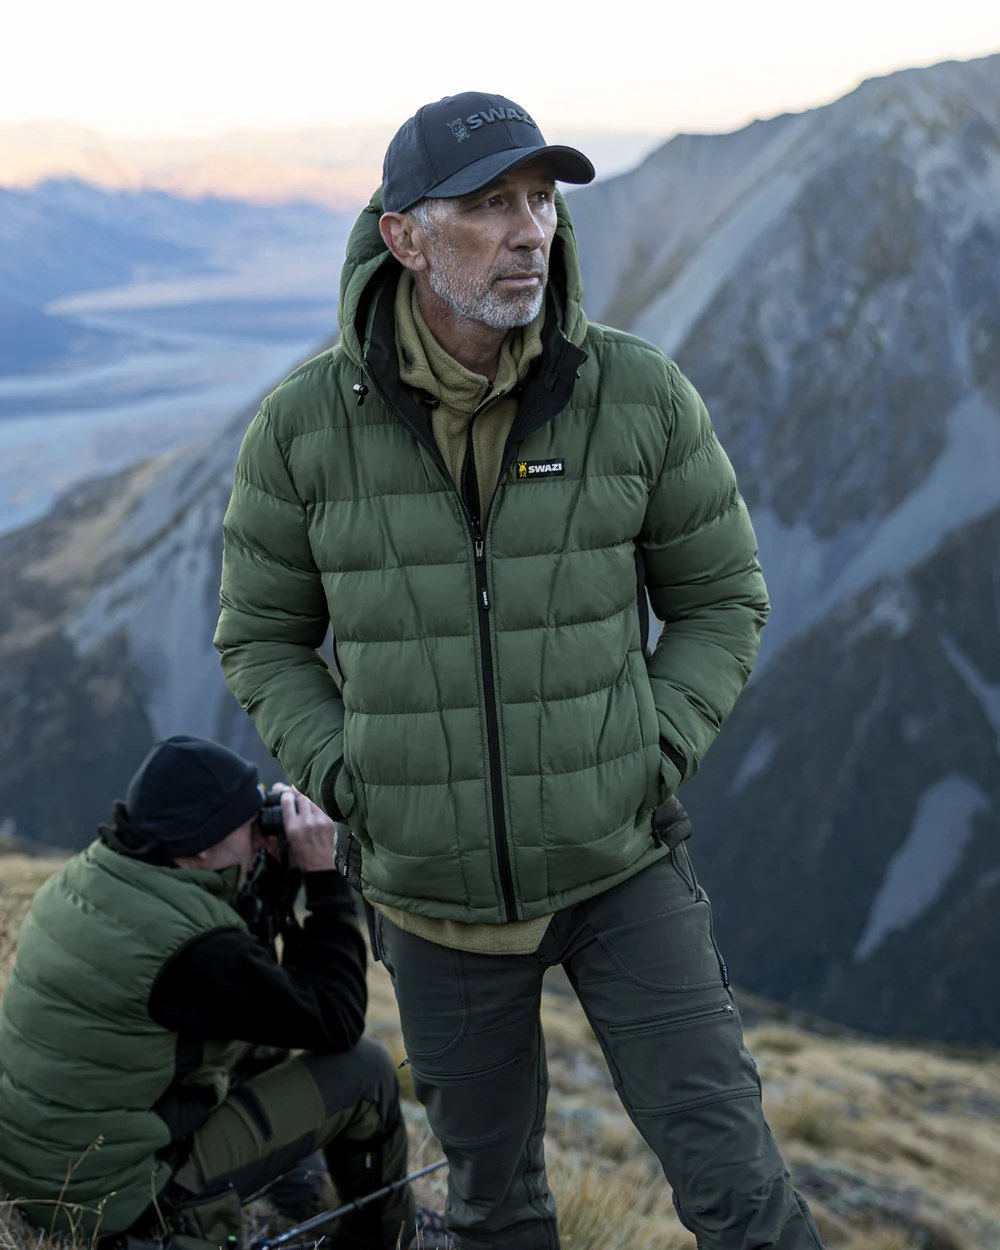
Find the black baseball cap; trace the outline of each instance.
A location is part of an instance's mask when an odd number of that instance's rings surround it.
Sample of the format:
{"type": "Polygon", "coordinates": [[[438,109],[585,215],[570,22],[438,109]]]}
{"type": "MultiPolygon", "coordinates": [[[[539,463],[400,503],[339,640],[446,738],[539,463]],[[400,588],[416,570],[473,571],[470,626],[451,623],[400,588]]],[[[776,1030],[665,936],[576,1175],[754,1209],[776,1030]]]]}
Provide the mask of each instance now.
{"type": "Polygon", "coordinates": [[[549,160],[555,180],[579,184],[591,183],[596,173],[590,160],[575,148],[547,144],[533,119],[506,96],[468,91],[421,107],[397,132],[388,146],[383,165],[382,206],[385,212],[403,212],[425,197],[442,198],[463,196],[487,186],[515,165],[542,155],[549,160]]]}

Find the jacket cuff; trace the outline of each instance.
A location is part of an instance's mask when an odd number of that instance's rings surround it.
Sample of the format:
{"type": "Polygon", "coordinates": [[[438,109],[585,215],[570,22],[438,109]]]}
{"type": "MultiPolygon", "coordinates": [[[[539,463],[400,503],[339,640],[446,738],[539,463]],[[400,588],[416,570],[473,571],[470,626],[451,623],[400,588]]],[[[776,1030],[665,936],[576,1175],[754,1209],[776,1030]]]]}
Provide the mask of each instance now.
{"type": "Polygon", "coordinates": [[[673,765],[679,774],[681,782],[685,779],[688,769],[687,762],[685,758],[678,749],[661,738],[660,742],[661,750],[673,765]]]}
{"type": "Polygon", "coordinates": [[[337,780],[343,767],[343,759],[341,759],[330,771],[323,780],[321,788],[321,805],[326,814],[335,822],[345,823],[345,818],[338,805],[335,798],[335,788],[337,780]]]}
{"type": "Polygon", "coordinates": [[[335,868],[325,870],[303,873],[306,906],[309,911],[346,904],[353,910],[354,906],[354,897],[350,888],[335,868]]]}

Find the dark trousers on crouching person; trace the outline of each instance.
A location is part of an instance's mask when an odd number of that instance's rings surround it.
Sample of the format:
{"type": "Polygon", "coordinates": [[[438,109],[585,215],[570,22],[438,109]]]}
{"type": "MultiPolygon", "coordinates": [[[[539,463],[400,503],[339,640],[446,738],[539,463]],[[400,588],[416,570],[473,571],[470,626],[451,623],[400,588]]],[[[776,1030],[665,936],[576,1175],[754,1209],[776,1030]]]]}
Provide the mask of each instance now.
{"type": "MultiPolygon", "coordinates": [[[[406,1175],[407,1138],[399,1107],[397,1078],[389,1054],[377,1043],[364,1037],[351,1051],[341,1054],[300,1056],[288,1060],[237,1086],[192,1136],[188,1155],[136,1231],[150,1235],[163,1234],[163,1222],[171,1232],[169,1245],[177,1250],[211,1250],[241,1243],[242,1204],[315,1151],[320,1149],[342,1202],[348,1202],[406,1175]]],[[[408,1247],[413,1236],[412,1199],[406,1186],[387,1198],[375,1202],[325,1229],[324,1245],[332,1250],[396,1250],[397,1245],[408,1247]]]]}
{"type": "Polygon", "coordinates": [[[539,1012],[543,973],[548,966],[562,964],[604,1051],[619,1096],[629,1115],[662,1164],[680,1220],[697,1238],[699,1250],[746,1250],[765,1246],[783,1250],[816,1250],[823,1245],[806,1204],[797,1193],[763,1116],[757,1067],[743,1043],[741,1023],[712,933],[710,903],[697,882],[684,845],[616,888],[555,915],[536,953],[525,955],[474,954],[446,948],[404,932],[379,913],[374,921],[377,945],[395,986],[415,1088],[450,1165],[447,1223],[459,1250],[556,1250],[559,1246],[555,1204],[547,1183],[543,1152],[547,1074],[539,1012]]]}

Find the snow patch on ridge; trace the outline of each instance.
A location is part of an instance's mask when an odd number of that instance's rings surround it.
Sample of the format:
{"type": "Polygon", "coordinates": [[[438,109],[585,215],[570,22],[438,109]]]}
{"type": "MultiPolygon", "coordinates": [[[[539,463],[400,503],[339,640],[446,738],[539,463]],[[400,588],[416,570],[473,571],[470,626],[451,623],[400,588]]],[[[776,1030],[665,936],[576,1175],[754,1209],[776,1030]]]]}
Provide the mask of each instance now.
{"type": "Polygon", "coordinates": [[[932,907],[958,869],[973,832],[973,817],[991,807],[989,796],[973,780],[953,772],[929,788],[920,799],[911,829],[905,841],[889,862],[881,885],[873,900],[867,923],[853,953],[854,963],[860,963],[873,954],[890,933],[909,927],[932,907]]]}
{"type": "Polygon", "coordinates": [[[756,738],[744,756],[730,784],[730,791],[734,796],[739,794],[750,782],[767,770],[777,751],[779,744],[778,738],[772,731],[765,729],[756,738]]]}
{"type": "Polygon", "coordinates": [[[1000,753],[1000,683],[987,683],[965,654],[947,634],[941,634],[942,647],[950,662],[982,709],[997,735],[997,748],[1000,753]]]}
{"type": "Polygon", "coordinates": [[[216,522],[209,502],[189,510],[171,529],[168,540],[154,545],[141,558],[129,564],[121,576],[100,587],[66,631],[78,653],[84,656],[119,632],[127,639],[127,652],[144,676],[147,695],[143,702],[156,738],[180,732],[212,737],[216,729],[217,697],[223,686],[218,658],[211,644],[218,606],[218,566],[213,547],[204,542],[205,534],[216,522]]]}
{"type": "Polygon", "coordinates": [[[843,637],[843,646],[852,646],[872,632],[887,629],[896,641],[905,636],[911,629],[914,617],[912,598],[901,585],[889,585],[877,597],[866,616],[856,621],[843,637]]]}

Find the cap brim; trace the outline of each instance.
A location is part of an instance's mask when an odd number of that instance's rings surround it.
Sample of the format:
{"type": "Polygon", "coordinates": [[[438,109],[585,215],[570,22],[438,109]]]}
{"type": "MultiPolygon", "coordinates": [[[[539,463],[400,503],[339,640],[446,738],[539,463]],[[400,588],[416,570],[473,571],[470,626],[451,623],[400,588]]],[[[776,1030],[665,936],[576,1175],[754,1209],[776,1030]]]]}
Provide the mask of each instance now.
{"type": "Polygon", "coordinates": [[[517,165],[536,159],[547,159],[554,180],[576,184],[585,184],[594,180],[596,173],[592,163],[578,150],[563,145],[552,145],[508,150],[490,154],[469,165],[425,192],[425,198],[452,198],[467,195],[486,187],[517,165]]]}

